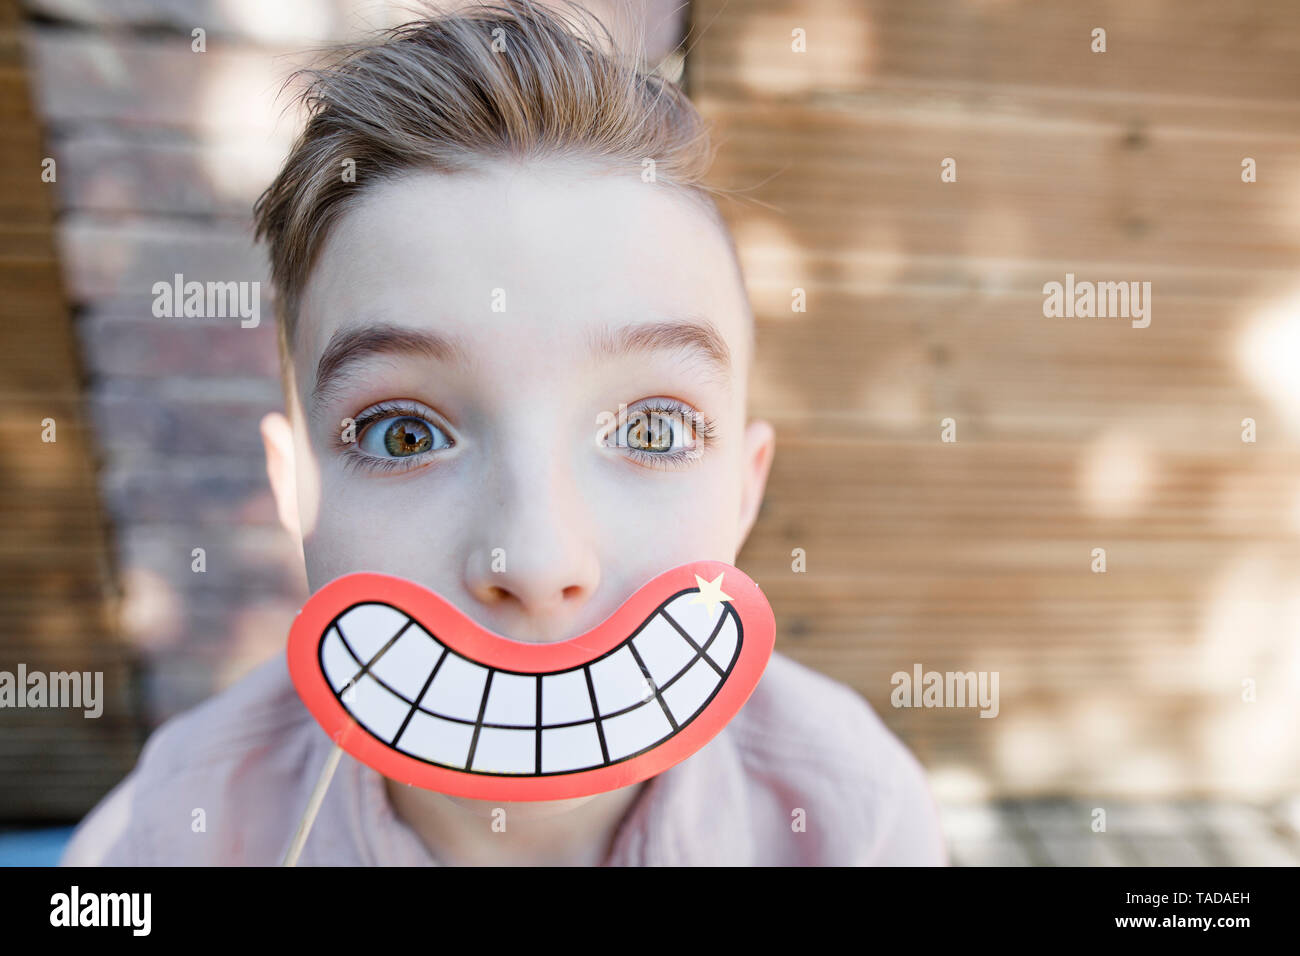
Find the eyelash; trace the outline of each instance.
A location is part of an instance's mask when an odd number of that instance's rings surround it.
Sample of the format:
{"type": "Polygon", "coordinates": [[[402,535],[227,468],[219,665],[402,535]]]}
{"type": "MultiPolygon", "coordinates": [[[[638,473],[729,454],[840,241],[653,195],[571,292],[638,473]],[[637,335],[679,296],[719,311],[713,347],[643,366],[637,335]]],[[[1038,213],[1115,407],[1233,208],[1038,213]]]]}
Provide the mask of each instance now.
{"type": "MultiPolygon", "coordinates": [[[[431,411],[408,401],[392,400],[379,403],[363,412],[354,419],[355,439],[347,442],[339,433],[335,433],[335,443],[345,456],[344,465],[348,470],[362,469],[389,474],[403,472],[429,464],[427,453],[401,458],[381,458],[360,451],[360,441],[367,429],[387,419],[413,418],[425,421],[446,435],[452,447],[456,444],[445,426],[438,424],[437,417],[431,411]]],[[[639,413],[654,414],[694,419],[696,447],[669,453],[655,453],[629,447],[622,449],[631,459],[645,466],[662,470],[679,468],[699,460],[716,440],[716,422],[683,402],[670,399],[654,399],[627,408],[628,414],[639,413]]]]}
{"type": "Polygon", "coordinates": [[[655,415],[675,416],[683,420],[690,419],[695,422],[694,433],[697,447],[690,449],[683,449],[670,453],[656,453],[628,447],[623,449],[632,459],[643,465],[664,470],[679,468],[697,461],[712,446],[716,436],[716,423],[686,403],[671,399],[657,398],[629,407],[626,414],[643,413],[655,415]]]}
{"type": "Polygon", "coordinates": [[[428,453],[399,458],[381,458],[362,451],[360,447],[361,439],[367,429],[387,419],[413,418],[427,423],[446,435],[452,448],[455,444],[447,427],[439,423],[438,416],[422,406],[403,400],[389,400],[368,408],[354,419],[355,438],[351,441],[344,440],[341,434],[336,434],[336,446],[345,454],[344,465],[347,470],[364,469],[388,474],[399,473],[430,464],[428,453]]]}

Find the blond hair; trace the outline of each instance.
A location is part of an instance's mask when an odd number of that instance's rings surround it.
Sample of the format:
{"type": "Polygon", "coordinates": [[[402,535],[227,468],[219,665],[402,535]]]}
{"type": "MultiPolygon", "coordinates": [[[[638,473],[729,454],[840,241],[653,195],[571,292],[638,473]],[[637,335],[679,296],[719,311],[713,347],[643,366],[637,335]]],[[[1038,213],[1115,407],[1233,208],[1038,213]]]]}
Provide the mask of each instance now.
{"type": "Polygon", "coordinates": [[[294,338],[301,292],[331,228],[371,185],[416,169],[453,173],[497,159],[573,158],[641,174],[645,160],[654,160],[655,180],[702,200],[731,243],[704,177],[714,157],[706,123],[678,85],[646,68],[640,56],[620,54],[608,29],[591,13],[574,6],[571,21],[531,0],[504,0],[414,21],[384,32],[371,41],[334,47],[325,63],[293,75],[307,81],[299,97],[309,116],[280,173],[255,204],[256,235],[267,240],[277,297],[282,361],[287,362],[294,338]],[[347,159],[355,163],[355,182],[341,175],[347,159]]]}

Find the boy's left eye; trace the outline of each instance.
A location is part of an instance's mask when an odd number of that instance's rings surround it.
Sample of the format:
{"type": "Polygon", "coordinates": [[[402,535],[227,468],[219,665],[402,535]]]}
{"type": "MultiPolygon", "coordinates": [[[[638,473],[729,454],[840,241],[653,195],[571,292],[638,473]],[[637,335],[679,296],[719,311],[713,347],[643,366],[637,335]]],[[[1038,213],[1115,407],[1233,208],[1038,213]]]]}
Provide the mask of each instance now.
{"type": "Polygon", "coordinates": [[[617,423],[608,419],[601,440],[601,445],[622,449],[631,460],[648,467],[665,468],[684,466],[698,460],[714,439],[715,427],[712,421],[690,406],[674,399],[656,398],[639,403],[621,412],[617,423]]]}
{"type": "Polygon", "coordinates": [[[655,411],[634,413],[622,437],[627,447],[643,452],[664,453],[694,447],[694,434],[689,424],[682,416],[655,411]]]}
{"type": "Polygon", "coordinates": [[[370,423],[359,437],[358,442],[361,451],[375,458],[408,458],[451,446],[451,441],[441,429],[422,418],[409,415],[387,417],[370,423]]]}

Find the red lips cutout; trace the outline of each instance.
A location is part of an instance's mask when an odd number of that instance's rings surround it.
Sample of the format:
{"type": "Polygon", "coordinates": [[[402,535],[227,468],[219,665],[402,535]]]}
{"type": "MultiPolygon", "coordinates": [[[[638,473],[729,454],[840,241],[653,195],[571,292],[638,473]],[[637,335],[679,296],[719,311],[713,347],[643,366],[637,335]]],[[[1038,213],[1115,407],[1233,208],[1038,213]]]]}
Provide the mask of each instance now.
{"type": "Polygon", "coordinates": [[[757,685],[774,647],[775,622],[770,606],[757,585],[736,567],[704,560],[666,571],[639,589],[604,622],[580,636],[558,643],[521,643],[485,630],[438,594],[405,579],[377,573],[355,573],[334,580],[311,597],[292,624],[287,658],[295,688],[314,718],[346,752],[390,779],[451,795],[501,801],[557,800],[606,792],[645,780],[686,759],[705,745],[738,713],[757,685]]]}

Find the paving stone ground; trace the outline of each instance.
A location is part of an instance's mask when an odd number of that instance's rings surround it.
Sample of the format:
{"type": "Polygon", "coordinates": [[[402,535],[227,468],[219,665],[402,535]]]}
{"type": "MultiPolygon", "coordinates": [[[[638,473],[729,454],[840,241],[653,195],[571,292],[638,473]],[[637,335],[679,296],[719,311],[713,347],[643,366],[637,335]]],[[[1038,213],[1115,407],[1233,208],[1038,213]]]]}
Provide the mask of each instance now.
{"type": "MultiPolygon", "coordinates": [[[[953,866],[1300,866],[1300,801],[1265,808],[1246,804],[1193,802],[1123,803],[1106,805],[1106,832],[1092,832],[1093,807],[1071,800],[1014,801],[943,806],[941,814],[953,866]]],[[[0,866],[53,866],[73,828],[0,831],[0,866]]]]}
{"type": "Polygon", "coordinates": [[[944,805],[940,812],[953,866],[1300,866],[1300,799],[1273,805],[1195,801],[1161,802],[1109,802],[1094,806],[1075,800],[1064,799],[944,805]],[[1105,811],[1104,829],[1093,830],[1098,808],[1105,811]]]}

